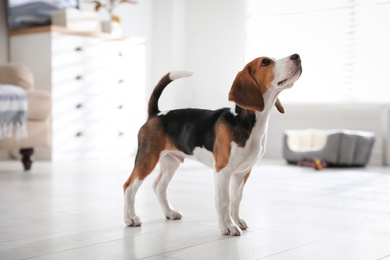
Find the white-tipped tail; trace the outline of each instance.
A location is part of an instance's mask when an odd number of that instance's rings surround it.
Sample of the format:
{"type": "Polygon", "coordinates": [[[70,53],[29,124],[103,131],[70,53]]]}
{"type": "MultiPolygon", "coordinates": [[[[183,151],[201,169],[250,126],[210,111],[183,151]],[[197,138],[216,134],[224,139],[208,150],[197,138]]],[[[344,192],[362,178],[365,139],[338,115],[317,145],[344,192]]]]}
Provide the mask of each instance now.
{"type": "Polygon", "coordinates": [[[192,71],[173,71],[169,73],[169,78],[173,81],[180,78],[186,77],[190,77],[193,73],[192,71]]]}

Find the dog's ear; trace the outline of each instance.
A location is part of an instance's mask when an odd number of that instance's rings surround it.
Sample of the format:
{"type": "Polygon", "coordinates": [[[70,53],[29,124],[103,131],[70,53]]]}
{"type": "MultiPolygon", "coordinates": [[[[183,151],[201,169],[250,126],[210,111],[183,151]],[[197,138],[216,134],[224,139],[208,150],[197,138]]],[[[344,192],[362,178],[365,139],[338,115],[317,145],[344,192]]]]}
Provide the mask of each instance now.
{"type": "Polygon", "coordinates": [[[264,101],[263,96],[257,83],[251,74],[251,64],[248,64],[243,70],[238,73],[234,81],[230,90],[228,100],[235,102],[239,106],[245,109],[249,110],[262,111],[264,108],[264,101]]]}
{"type": "Polygon", "coordinates": [[[285,110],[278,97],[275,103],[275,105],[278,111],[283,114],[285,113],[285,110]]]}

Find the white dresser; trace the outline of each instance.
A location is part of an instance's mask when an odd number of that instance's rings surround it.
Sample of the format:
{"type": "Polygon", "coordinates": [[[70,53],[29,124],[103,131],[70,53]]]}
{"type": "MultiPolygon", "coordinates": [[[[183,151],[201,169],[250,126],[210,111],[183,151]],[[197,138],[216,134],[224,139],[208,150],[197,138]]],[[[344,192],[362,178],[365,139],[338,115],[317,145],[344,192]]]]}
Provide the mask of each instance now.
{"type": "Polygon", "coordinates": [[[36,87],[49,90],[52,94],[53,101],[52,114],[52,148],[40,159],[51,159],[55,161],[66,161],[83,159],[116,159],[129,157],[135,153],[137,142],[136,136],[139,128],[146,119],[145,78],[145,44],[143,39],[135,38],[124,38],[118,39],[106,34],[94,34],[75,32],[56,26],[49,26],[10,33],[10,57],[12,62],[21,62],[30,67],[34,74],[36,87]]]}

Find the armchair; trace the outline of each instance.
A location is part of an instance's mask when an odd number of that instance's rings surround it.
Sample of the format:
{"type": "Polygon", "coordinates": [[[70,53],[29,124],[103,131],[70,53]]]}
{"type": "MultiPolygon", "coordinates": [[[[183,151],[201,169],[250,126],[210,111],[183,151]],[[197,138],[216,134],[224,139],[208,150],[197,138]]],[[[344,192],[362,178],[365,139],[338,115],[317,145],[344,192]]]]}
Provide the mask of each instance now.
{"type": "Polygon", "coordinates": [[[9,84],[21,87],[25,90],[27,98],[28,109],[27,112],[27,138],[18,138],[14,136],[13,137],[0,140],[0,150],[4,150],[19,149],[22,156],[22,162],[25,170],[30,170],[32,163],[32,157],[35,147],[50,147],[51,143],[51,126],[50,122],[51,108],[51,96],[48,91],[36,89],[34,87],[34,81],[32,73],[29,68],[22,64],[7,64],[5,65],[0,65],[0,84],[9,84]]]}

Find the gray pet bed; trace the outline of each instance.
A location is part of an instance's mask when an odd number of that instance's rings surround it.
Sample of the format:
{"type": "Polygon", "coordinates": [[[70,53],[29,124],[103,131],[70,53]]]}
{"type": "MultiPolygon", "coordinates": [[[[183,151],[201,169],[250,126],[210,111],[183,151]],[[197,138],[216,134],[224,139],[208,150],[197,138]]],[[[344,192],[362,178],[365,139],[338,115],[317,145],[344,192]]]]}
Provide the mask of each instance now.
{"type": "Polygon", "coordinates": [[[283,157],[291,164],[296,164],[300,161],[306,159],[321,159],[327,162],[328,166],[345,167],[362,167],[366,165],[371,157],[371,153],[375,140],[375,134],[371,132],[356,131],[348,130],[330,130],[306,129],[304,130],[291,130],[285,131],[283,141],[283,157]]]}

